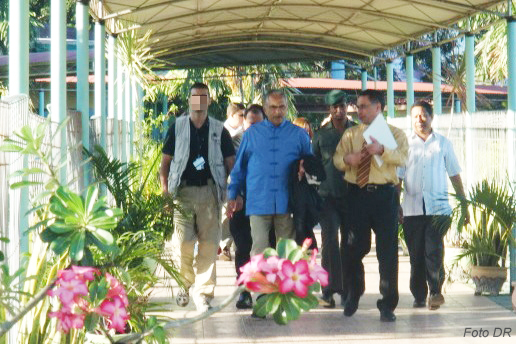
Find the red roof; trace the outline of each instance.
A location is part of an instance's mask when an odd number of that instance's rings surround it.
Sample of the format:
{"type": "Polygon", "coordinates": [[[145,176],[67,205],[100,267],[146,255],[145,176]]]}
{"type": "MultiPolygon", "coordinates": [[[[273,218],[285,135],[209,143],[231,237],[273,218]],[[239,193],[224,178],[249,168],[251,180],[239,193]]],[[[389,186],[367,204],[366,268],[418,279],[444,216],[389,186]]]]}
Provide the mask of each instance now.
{"type": "MultiPolygon", "coordinates": [[[[284,86],[305,89],[309,88],[320,89],[332,89],[355,90],[361,90],[362,86],[361,80],[349,80],[322,78],[292,78],[288,79],[284,79],[281,81],[284,86]]],[[[492,86],[476,85],[476,93],[485,94],[492,94],[507,95],[507,87],[501,86],[492,86]]],[[[433,83],[418,82],[414,82],[414,92],[433,92],[433,83]]],[[[387,90],[387,81],[367,81],[367,89],[387,90]]],[[[393,82],[394,91],[406,91],[406,82],[393,82]]],[[[452,87],[449,85],[441,84],[441,91],[444,93],[451,93],[452,87]]]]}

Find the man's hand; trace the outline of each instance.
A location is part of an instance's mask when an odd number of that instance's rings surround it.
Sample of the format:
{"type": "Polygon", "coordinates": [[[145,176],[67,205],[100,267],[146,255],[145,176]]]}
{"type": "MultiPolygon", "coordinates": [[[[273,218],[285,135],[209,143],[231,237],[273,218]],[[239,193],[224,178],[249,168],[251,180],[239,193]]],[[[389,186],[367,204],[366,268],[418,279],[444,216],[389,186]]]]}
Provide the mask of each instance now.
{"type": "Polygon", "coordinates": [[[234,213],[242,209],[243,207],[243,198],[240,196],[236,196],[238,197],[234,200],[229,200],[227,204],[226,211],[226,216],[230,219],[233,217],[234,213]]]}
{"type": "Polygon", "coordinates": [[[303,165],[304,161],[305,160],[301,159],[299,165],[298,176],[298,180],[301,181],[305,174],[305,170],[303,165]]]}
{"type": "Polygon", "coordinates": [[[369,154],[374,155],[382,155],[384,151],[384,146],[378,142],[375,138],[371,136],[370,138],[372,142],[371,144],[366,145],[366,148],[369,154]]]}
{"type": "Polygon", "coordinates": [[[355,153],[351,153],[347,154],[344,158],[344,163],[348,165],[353,167],[357,167],[359,165],[362,155],[362,153],[361,152],[357,152],[355,153]]]}

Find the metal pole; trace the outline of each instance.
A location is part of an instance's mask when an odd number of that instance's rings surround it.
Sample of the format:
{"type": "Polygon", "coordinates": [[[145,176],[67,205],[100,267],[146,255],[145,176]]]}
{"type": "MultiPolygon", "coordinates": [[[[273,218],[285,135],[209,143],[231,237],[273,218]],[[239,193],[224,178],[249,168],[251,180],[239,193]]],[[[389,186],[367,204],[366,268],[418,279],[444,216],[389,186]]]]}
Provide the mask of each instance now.
{"type": "Polygon", "coordinates": [[[45,93],[43,89],[40,89],[39,92],[39,101],[38,112],[41,117],[45,117],[45,111],[44,113],[45,107],[45,93]]]}
{"type": "Polygon", "coordinates": [[[106,75],[105,54],[105,25],[103,20],[100,20],[95,23],[95,93],[95,116],[100,117],[100,146],[104,148],[107,154],[106,137],[106,114],[106,83],[105,79],[106,75]]]}
{"type": "MultiPolygon", "coordinates": [[[[51,118],[54,123],[60,123],[65,120],[67,113],[67,101],[66,97],[67,93],[66,80],[66,11],[65,0],[51,0],[51,15],[50,19],[51,25],[51,118]]],[[[60,151],[60,157],[59,162],[63,162],[67,160],[66,128],[63,128],[58,136],[60,139],[59,143],[60,151]]],[[[67,180],[67,168],[65,163],[60,170],[60,182],[64,185],[67,180]]]]}
{"type": "MultiPolygon", "coordinates": [[[[516,139],[516,63],[516,19],[510,16],[507,21],[508,45],[508,79],[509,83],[508,92],[507,134],[508,156],[509,161],[508,168],[508,173],[509,181],[513,184],[516,180],[516,160],[515,162],[516,149],[515,145],[516,139]]],[[[516,282],[516,245],[511,245],[510,254],[510,278],[511,282],[516,282]]],[[[516,225],[513,229],[513,237],[516,237],[516,225]]]]}
{"type": "Polygon", "coordinates": [[[9,5],[9,90],[10,95],[22,94],[29,95],[29,0],[10,0],[9,5]]]}
{"type": "Polygon", "coordinates": [[[466,74],[466,91],[467,103],[466,107],[468,112],[472,113],[476,112],[475,95],[475,67],[474,44],[474,35],[468,32],[465,37],[465,52],[466,74]]]}
{"type": "Polygon", "coordinates": [[[131,160],[132,154],[132,143],[133,145],[132,137],[131,122],[132,124],[131,117],[132,113],[131,104],[131,78],[127,70],[124,77],[125,86],[125,92],[124,96],[125,104],[125,120],[127,127],[127,136],[125,136],[127,152],[127,161],[131,160]]]}
{"type": "Polygon", "coordinates": [[[124,98],[125,94],[124,75],[122,60],[118,57],[118,65],[117,72],[118,85],[117,89],[118,99],[118,109],[117,118],[122,127],[121,133],[120,148],[120,162],[127,162],[127,127],[125,119],[125,102],[124,98]]]}
{"type": "Polygon", "coordinates": [[[165,119],[163,125],[163,132],[159,131],[162,133],[161,138],[161,140],[163,140],[167,133],[169,128],[169,123],[170,119],[168,115],[168,96],[165,94],[163,94],[162,97],[162,109],[161,113],[165,115],[165,119]]]}
{"type": "Polygon", "coordinates": [[[406,57],[406,82],[407,86],[406,93],[407,116],[410,117],[410,112],[411,108],[414,103],[414,72],[413,59],[413,55],[409,53],[406,57]]]}
{"type": "Polygon", "coordinates": [[[116,99],[115,99],[117,92],[117,86],[116,82],[117,72],[116,47],[116,35],[110,35],[108,39],[109,48],[108,71],[108,117],[112,122],[112,154],[113,158],[118,159],[119,157],[118,146],[117,144],[119,140],[116,99]]]}
{"type": "Polygon", "coordinates": [[[388,117],[393,118],[395,115],[394,98],[393,77],[393,62],[389,61],[386,66],[387,68],[387,93],[388,117]]]}
{"type": "Polygon", "coordinates": [[[364,69],[362,69],[361,72],[361,90],[363,91],[367,89],[367,71],[364,69]]]}
{"type": "MultiPolygon", "coordinates": [[[[87,0],[77,1],[76,8],[76,19],[77,41],[77,87],[76,104],[77,110],[81,113],[82,133],[82,146],[91,151],[90,142],[90,132],[89,99],[90,95],[89,76],[89,6],[87,0]]],[[[83,183],[86,187],[89,183],[90,167],[88,163],[83,166],[83,183]]]]}
{"type": "Polygon", "coordinates": [[[435,45],[432,48],[432,69],[433,89],[434,115],[441,115],[442,113],[441,82],[442,78],[441,73],[441,51],[439,46],[435,45]]]}
{"type": "Polygon", "coordinates": [[[340,61],[332,61],[331,64],[331,78],[336,79],[345,79],[345,65],[343,60],[338,60],[340,61]]]}

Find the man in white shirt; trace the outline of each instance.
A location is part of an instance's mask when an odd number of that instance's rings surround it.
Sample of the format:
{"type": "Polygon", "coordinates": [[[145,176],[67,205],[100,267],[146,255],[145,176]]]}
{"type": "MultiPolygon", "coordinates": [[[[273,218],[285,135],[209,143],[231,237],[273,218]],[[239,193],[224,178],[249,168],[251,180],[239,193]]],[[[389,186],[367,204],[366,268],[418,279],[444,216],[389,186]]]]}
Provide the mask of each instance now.
{"type": "Polygon", "coordinates": [[[428,309],[437,310],[445,302],[441,291],[445,276],[443,260],[444,254],[444,247],[443,238],[451,224],[451,214],[452,210],[448,202],[447,174],[458,196],[465,196],[460,175],[461,170],[454,152],[451,142],[445,137],[435,132],[432,128],[433,113],[432,108],[427,102],[421,101],[414,104],[411,110],[413,133],[408,137],[409,145],[409,155],[405,169],[400,170],[404,184],[404,193],[402,205],[402,221],[404,226],[405,238],[409,250],[411,267],[410,289],[415,299],[413,307],[425,307],[428,293],[428,309]]]}

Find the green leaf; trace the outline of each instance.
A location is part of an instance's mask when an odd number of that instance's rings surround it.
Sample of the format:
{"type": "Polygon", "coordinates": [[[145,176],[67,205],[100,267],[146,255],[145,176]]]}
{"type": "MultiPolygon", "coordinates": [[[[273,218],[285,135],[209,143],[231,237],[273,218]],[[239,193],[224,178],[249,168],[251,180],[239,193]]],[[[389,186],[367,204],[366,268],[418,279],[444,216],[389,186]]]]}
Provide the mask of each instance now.
{"type": "Polygon", "coordinates": [[[167,341],[167,337],[166,332],[163,327],[159,326],[157,327],[155,327],[153,333],[154,337],[158,343],[163,344],[165,344],[167,341]]]}
{"type": "Polygon", "coordinates": [[[310,309],[317,308],[319,303],[317,298],[315,295],[311,294],[309,294],[306,298],[302,299],[304,303],[305,302],[309,304],[308,305],[310,306],[310,309]]]}
{"type": "Polygon", "coordinates": [[[87,314],[84,320],[84,325],[87,331],[89,332],[93,332],[96,328],[99,322],[100,318],[101,317],[97,314],[93,312],[87,314]]]}
{"type": "Polygon", "coordinates": [[[297,248],[298,248],[298,246],[294,240],[290,239],[285,239],[283,238],[278,241],[277,246],[277,251],[280,258],[287,258],[291,252],[297,248]]]}
{"type": "Polygon", "coordinates": [[[0,151],[7,152],[19,152],[23,151],[24,148],[14,143],[5,143],[5,140],[4,142],[1,146],[0,144],[0,151]]]}
{"type": "Polygon", "coordinates": [[[92,253],[87,244],[85,244],[84,255],[81,261],[81,266],[91,266],[95,265],[95,261],[94,261],[92,253]]]}
{"type": "Polygon", "coordinates": [[[48,243],[52,242],[58,238],[59,236],[58,234],[54,232],[48,227],[47,227],[40,233],[40,237],[42,241],[48,243]]]}
{"type": "Polygon", "coordinates": [[[152,328],[157,325],[157,320],[156,316],[150,316],[147,321],[147,328],[152,328]]]}
{"type": "Polygon", "coordinates": [[[15,189],[32,186],[33,185],[40,185],[44,184],[42,182],[28,181],[19,181],[21,182],[17,182],[10,185],[10,188],[14,190],[15,189]]]}
{"type": "Polygon", "coordinates": [[[9,243],[10,242],[9,238],[5,237],[0,237],[0,241],[5,243],[9,243]]]}
{"type": "Polygon", "coordinates": [[[257,315],[262,317],[267,315],[267,301],[271,294],[264,294],[264,295],[258,298],[253,308],[254,311],[257,315]]]}
{"type": "Polygon", "coordinates": [[[52,241],[50,245],[51,249],[58,255],[60,255],[66,251],[70,246],[70,239],[71,239],[70,235],[60,235],[53,240],[52,241]]]}
{"type": "Polygon", "coordinates": [[[278,256],[278,254],[276,250],[272,248],[268,248],[264,250],[263,254],[265,259],[272,256],[278,256]]]}
{"type": "Polygon", "coordinates": [[[131,279],[130,275],[125,269],[118,267],[117,268],[117,269],[119,273],[123,284],[126,285],[131,285],[131,279]]]}
{"type": "Polygon", "coordinates": [[[288,258],[293,264],[303,258],[304,253],[303,252],[300,248],[296,247],[294,250],[289,253],[288,258]]]}
{"type": "Polygon", "coordinates": [[[53,224],[48,227],[49,228],[54,232],[58,234],[63,234],[68,233],[77,229],[78,229],[78,227],[73,225],[69,225],[62,222],[54,222],[53,224]]]}
{"type": "Polygon", "coordinates": [[[306,299],[308,298],[300,298],[296,296],[292,298],[292,302],[296,304],[297,306],[305,311],[309,311],[311,309],[316,307],[312,307],[311,303],[306,299]]]}
{"type": "Polygon", "coordinates": [[[87,214],[91,213],[95,204],[96,199],[98,196],[99,189],[95,186],[90,185],[87,190],[85,199],[84,206],[86,210],[86,214],[87,214]]]}
{"type": "Polygon", "coordinates": [[[269,297],[266,303],[266,310],[267,314],[271,314],[275,312],[277,312],[276,311],[280,305],[282,300],[280,294],[276,293],[275,294],[271,294],[271,297],[269,297]]]}
{"type": "Polygon", "coordinates": [[[273,314],[273,318],[276,323],[280,325],[286,325],[288,322],[288,318],[286,313],[283,309],[282,307],[279,307],[277,311],[273,314]]]}
{"type": "Polygon", "coordinates": [[[0,261],[4,261],[5,257],[3,252],[1,250],[0,252],[0,261]]]}
{"type": "Polygon", "coordinates": [[[97,229],[94,231],[89,232],[98,240],[104,245],[113,245],[114,241],[114,239],[111,233],[105,230],[101,229],[97,229]]]}
{"type": "Polygon", "coordinates": [[[79,261],[83,258],[84,252],[85,232],[81,231],[82,232],[77,232],[73,234],[70,246],[70,253],[72,261],[78,262],[79,261]]]}
{"type": "Polygon", "coordinates": [[[282,306],[284,307],[287,317],[289,321],[298,319],[300,315],[300,307],[294,302],[292,302],[292,297],[283,294],[284,302],[282,302],[282,306]]]}

